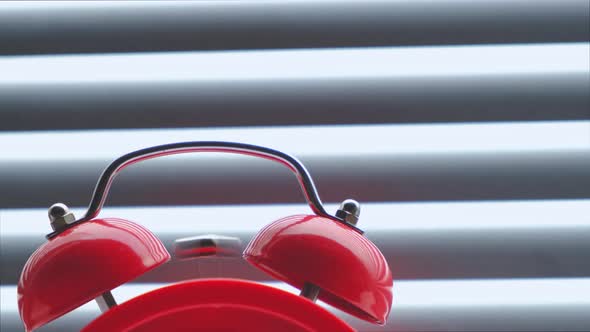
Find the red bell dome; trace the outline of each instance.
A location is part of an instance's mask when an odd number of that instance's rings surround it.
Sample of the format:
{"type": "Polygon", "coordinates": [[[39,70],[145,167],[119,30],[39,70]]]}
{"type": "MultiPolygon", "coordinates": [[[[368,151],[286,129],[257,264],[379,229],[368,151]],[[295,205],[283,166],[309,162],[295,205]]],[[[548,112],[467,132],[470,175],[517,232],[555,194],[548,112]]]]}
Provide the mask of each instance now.
{"type": "Polygon", "coordinates": [[[169,260],[170,256],[161,241],[145,228],[128,220],[114,219],[96,219],[74,225],[52,238],[33,253],[24,266],[18,285],[18,302],[19,312],[27,331],[31,331],[55,319],[110,290],[137,277],[169,260]]]}
{"type": "Polygon", "coordinates": [[[302,290],[305,284],[311,284],[320,288],[318,298],[323,301],[364,320],[379,324],[385,324],[392,304],[392,275],[385,259],[377,247],[354,228],[331,219],[314,215],[295,215],[278,220],[262,229],[251,241],[244,252],[244,258],[253,265],[274,277],[302,290]]]}

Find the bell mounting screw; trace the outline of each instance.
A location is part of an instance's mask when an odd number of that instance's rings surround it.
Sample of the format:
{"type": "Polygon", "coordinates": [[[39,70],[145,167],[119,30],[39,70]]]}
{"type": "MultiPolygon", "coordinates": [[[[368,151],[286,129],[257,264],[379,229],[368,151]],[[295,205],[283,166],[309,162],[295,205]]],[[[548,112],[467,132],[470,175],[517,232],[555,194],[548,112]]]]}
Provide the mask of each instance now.
{"type": "Polygon", "coordinates": [[[61,230],[71,223],[75,222],[76,219],[74,215],[65,204],[61,203],[56,203],[51,206],[48,211],[48,214],[50,221],[51,226],[54,231],[58,231],[61,230]]]}
{"type": "Polygon", "coordinates": [[[339,208],[336,213],[336,216],[340,218],[349,224],[356,225],[358,221],[360,213],[360,204],[356,201],[352,199],[345,199],[341,204],[339,208]]]}
{"type": "MultiPolygon", "coordinates": [[[[360,213],[360,204],[356,201],[352,199],[345,199],[341,204],[335,215],[350,224],[355,225],[357,224],[359,219],[360,213]]],[[[307,298],[312,301],[315,302],[321,290],[321,288],[309,282],[305,282],[300,292],[300,296],[307,298]]]]}

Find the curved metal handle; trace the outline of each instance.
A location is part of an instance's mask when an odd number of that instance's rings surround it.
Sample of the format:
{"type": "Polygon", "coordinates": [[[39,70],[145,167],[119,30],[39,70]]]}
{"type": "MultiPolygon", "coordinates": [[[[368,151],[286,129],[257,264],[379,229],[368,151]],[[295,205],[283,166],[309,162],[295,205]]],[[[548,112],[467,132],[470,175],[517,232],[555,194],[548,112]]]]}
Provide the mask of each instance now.
{"type": "Polygon", "coordinates": [[[102,208],[108,194],[111,184],[118,173],[128,166],[144,160],[170,155],[195,152],[222,152],[249,155],[271,160],[278,162],[286,166],[296,175],[307,202],[315,214],[342,222],[340,218],[331,215],[327,213],[323,206],[311,177],[301,162],[294,157],[279,151],[259,146],[247,144],[231,142],[203,141],[193,141],[168,144],[150,147],[132,152],[122,156],[113,161],[103,172],[96,186],[87,211],[81,219],[75,221],[74,223],[87,221],[97,216],[102,208]]]}

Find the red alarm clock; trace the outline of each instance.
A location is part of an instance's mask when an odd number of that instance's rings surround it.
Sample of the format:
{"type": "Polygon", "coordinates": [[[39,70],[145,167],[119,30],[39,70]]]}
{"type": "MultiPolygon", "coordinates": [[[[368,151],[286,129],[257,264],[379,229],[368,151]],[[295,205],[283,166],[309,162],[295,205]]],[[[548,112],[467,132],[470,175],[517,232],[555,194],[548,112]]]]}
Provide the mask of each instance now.
{"type": "MultiPolygon", "coordinates": [[[[18,305],[20,315],[27,331],[32,331],[92,300],[97,300],[102,314],[84,328],[83,332],[125,331],[150,332],[167,330],[184,331],[353,331],[351,327],[339,318],[314,302],[319,299],[358,318],[377,324],[385,324],[392,304],[392,274],[385,259],[377,247],[356,226],[360,211],[360,205],[354,200],[345,200],[334,215],[326,213],[308,171],[296,158],[282,152],[259,146],[229,142],[182,142],[151,147],[129,153],[113,161],[104,171],[97,184],[87,211],[82,218],[76,219],[64,204],[55,204],[48,210],[53,232],[47,235],[48,240],[33,253],[24,266],[18,285],[18,305]],[[110,291],[167,262],[172,257],[160,240],[141,224],[118,218],[98,218],[115,176],[127,166],[151,158],[188,152],[223,152],[256,156],[281,163],[295,174],[313,214],[294,215],[280,219],[264,227],[250,242],[242,254],[244,259],[264,272],[301,290],[300,296],[264,284],[238,279],[198,279],[172,284],[138,296],[120,304],[116,302],[110,291]]],[[[200,236],[176,240],[173,254],[178,258],[194,258],[211,255],[234,255],[241,250],[237,239],[217,236],[200,236]]]]}

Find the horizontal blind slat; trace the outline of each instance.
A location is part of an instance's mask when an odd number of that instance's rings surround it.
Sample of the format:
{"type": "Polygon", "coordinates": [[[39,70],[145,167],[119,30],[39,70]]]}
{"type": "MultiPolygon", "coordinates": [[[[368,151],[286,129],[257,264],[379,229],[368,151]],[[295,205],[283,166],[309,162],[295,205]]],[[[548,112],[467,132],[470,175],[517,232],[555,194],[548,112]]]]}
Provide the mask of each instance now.
{"type": "MultiPolygon", "coordinates": [[[[322,199],[328,202],[338,202],[350,196],[362,201],[431,201],[514,199],[590,198],[590,155],[587,150],[559,150],[561,151],[461,153],[408,154],[404,155],[386,154],[357,157],[350,155],[324,157],[312,156],[299,156],[314,178],[322,199]]],[[[189,162],[181,158],[152,161],[137,165],[120,175],[112,189],[108,205],[140,205],[293,203],[304,202],[296,182],[287,170],[265,161],[242,158],[238,159],[211,158],[189,162]]],[[[15,208],[48,206],[59,200],[72,205],[86,205],[99,175],[109,160],[72,160],[68,161],[8,161],[0,164],[0,196],[5,197],[0,204],[0,208],[15,208]]]]}
{"type": "Polygon", "coordinates": [[[98,82],[116,83],[121,82],[156,82],[160,81],[181,82],[199,81],[212,83],[229,82],[239,80],[295,80],[403,78],[409,80],[426,77],[434,79],[448,77],[506,76],[524,74],[586,74],[590,68],[588,61],[590,44],[585,42],[571,43],[519,44],[452,46],[404,47],[282,50],[198,52],[172,52],[46,56],[0,57],[0,84],[38,84],[42,83],[71,84],[98,82]]]}
{"type": "Polygon", "coordinates": [[[286,48],[412,45],[574,41],[588,41],[589,3],[583,0],[529,2],[524,0],[484,1],[447,1],[295,1],[286,3],[278,1],[156,3],[89,3],[55,4],[36,3],[24,4],[1,4],[0,11],[0,54],[27,54],[193,50],[286,48]]]}
{"type": "Polygon", "coordinates": [[[559,120],[590,119],[590,75],[581,73],[482,75],[477,77],[448,75],[443,77],[339,79],[286,79],[209,82],[194,81],[180,82],[163,81],[118,83],[97,81],[89,83],[67,84],[46,83],[21,85],[0,84],[0,131],[38,130],[193,127],[353,124],[506,121],[559,120]]]}
{"type": "MultiPolygon", "coordinates": [[[[149,146],[182,141],[233,141],[266,146],[297,156],[341,156],[351,155],[359,157],[370,155],[420,155],[452,153],[460,154],[502,152],[533,152],[571,150],[590,151],[590,121],[547,121],[543,122],[512,122],[465,124],[461,123],[447,124],[330,125],[326,126],[286,126],[238,128],[210,128],[103,130],[20,132],[0,132],[0,142],[4,148],[0,157],[1,162],[66,161],[113,160],[123,154],[149,146]],[[55,153],[56,149],[64,153],[55,153]]],[[[198,154],[196,158],[210,157],[214,154],[198,154]]]]}

